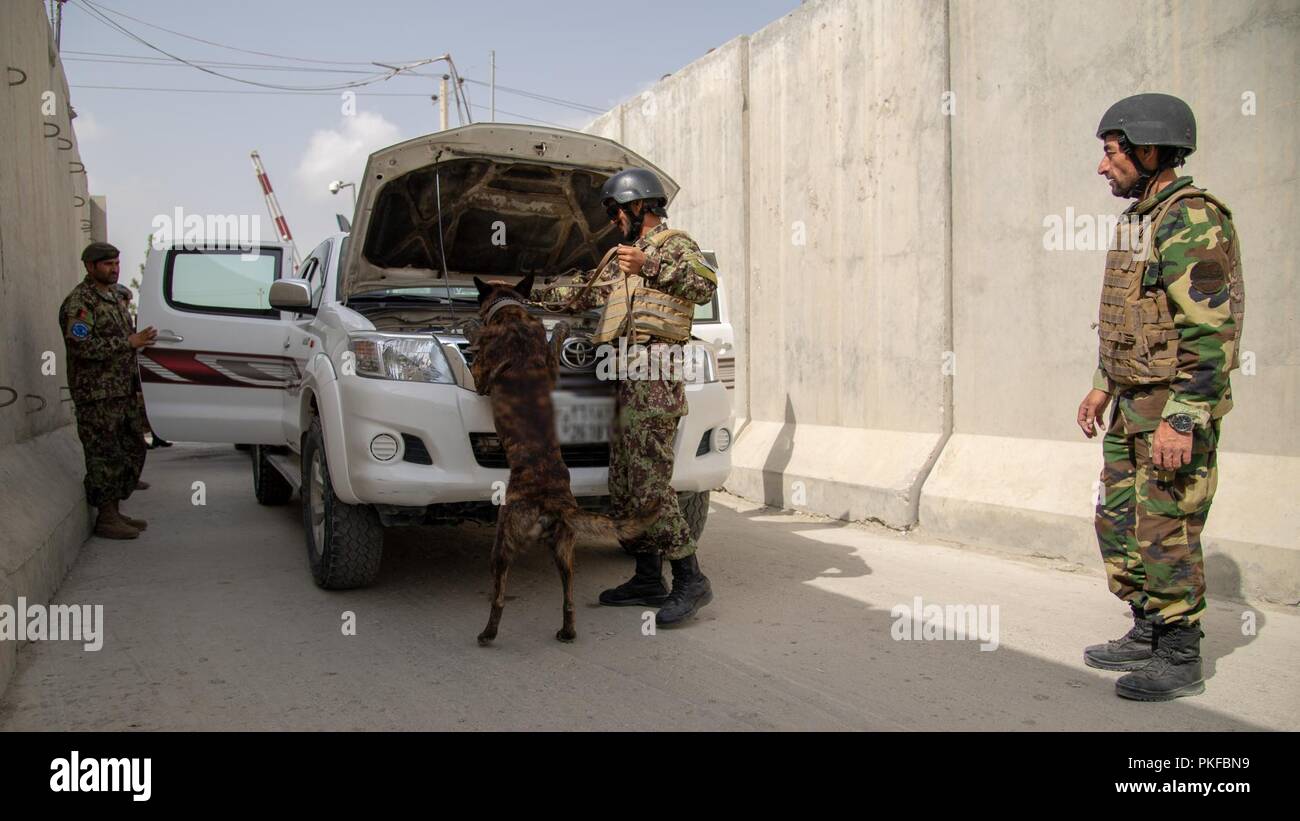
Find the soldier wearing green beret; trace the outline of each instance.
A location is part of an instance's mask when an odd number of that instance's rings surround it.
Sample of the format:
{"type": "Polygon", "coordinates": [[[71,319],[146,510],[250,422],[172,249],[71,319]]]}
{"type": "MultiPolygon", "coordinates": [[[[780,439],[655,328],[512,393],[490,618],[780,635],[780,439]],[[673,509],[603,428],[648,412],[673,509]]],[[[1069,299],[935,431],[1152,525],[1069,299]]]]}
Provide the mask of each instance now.
{"type": "Polygon", "coordinates": [[[151,327],[134,333],[116,287],[119,271],[119,250],[107,243],[95,242],[84,248],[81,258],[87,275],[66,297],[59,310],[59,326],[65,342],[69,384],[86,465],[85,489],[88,503],[98,509],[94,535],[116,539],[135,539],[148,523],[122,515],[118,505],[136,489],[144,459],[144,413],[137,396],[139,387],[136,351],[153,343],[157,332],[151,327]]]}

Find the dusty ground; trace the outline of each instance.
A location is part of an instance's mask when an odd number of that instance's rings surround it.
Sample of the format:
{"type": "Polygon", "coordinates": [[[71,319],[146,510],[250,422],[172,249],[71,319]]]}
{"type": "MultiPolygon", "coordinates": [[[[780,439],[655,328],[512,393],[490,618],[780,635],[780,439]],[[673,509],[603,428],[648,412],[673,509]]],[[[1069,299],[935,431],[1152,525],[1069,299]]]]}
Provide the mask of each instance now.
{"type": "Polygon", "coordinates": [[[580,547],[577,581],[579,639],[568,646],[552,638],[560,622],[560,586],[548,555],[530,554],[510,573],[510,599],[496,646],[480,649],[474,640],[487,615],[489,527],[468,526],[390,531],[379,581],[365,591],[327,592],[314,587],[307,567],[298,507],[262,508],[253,501],[248,456],[227,447],[183,446],[151,453],[145,477],[154,484],[123,507],[150,520],[150,529],[134,543],[91,539],[56,597],[57,602],[104,605],[105,645],[94,654],[69,641],[28,643],[0,707],[0,729],[940,729],[1119,730],[1300,729],[1300,615],[1286,608],[1254,609],[1257,635],[1242,635],[1243,604],[1212,602],[1206,621],[1207,693],[1161,706],[1126,702],[1113,695],[1113,675],[1083,666],[1081,647],[1125,631],[1125,610],[1107,593],[1100,572],[1059,569],[1050,561],[1019,560],[874,528],[781,513],[716,493],[700,555],[717,597],[688,628],[643,635],[642,609],[596,607],[597,592],[630,574],[630,560],[614,547],[580,547]],[[983,652],[975,640],[903,641],[891,638],[892,607],[924,603],[997,606],[999,647],[983,652]],[[193,481],[206,482],[207,505],[191,505],[193,481]],[[356,614],[357,636],[342,635],[343,612],[356,614]]]}

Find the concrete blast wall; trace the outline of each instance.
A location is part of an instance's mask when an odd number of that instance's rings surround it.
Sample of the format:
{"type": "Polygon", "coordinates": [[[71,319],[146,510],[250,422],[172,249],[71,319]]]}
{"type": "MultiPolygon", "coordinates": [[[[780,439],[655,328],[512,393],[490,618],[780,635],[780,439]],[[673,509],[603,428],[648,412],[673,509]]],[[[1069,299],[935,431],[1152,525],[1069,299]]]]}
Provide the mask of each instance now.
{"type": "Polygon", "coordinates": [[[728,490],[774,504],[903,528],[919,525],[931,534],[1098,565],[1091,516],[1101,448],[1081,438],[1073,419],[1096,362],[1095,316],[1106,240],[1088,245],[1087,221],[1124,210],[1095,171],[1101,153],[1095,124],[1110,102],[1137,91],[1161,90],[1186,98],[1199,116],[1199,149],[1184,169],[1232,206],[1243,244],[1247,284],[1246,367],[1233,378],[1236,408],[1225,421],[1218,497],[1205,536],[1212,592],[1300,601],[1300,516],[1289,498],[1300,481],[1299,334],[1294,318],[1297,271],[1282,228],[1297,225],[1296,139],[1300,131],[1300,2],[1284,0],[1221,5],[1203,0],[1135,6],[1114,0],[1077,8],[1066,4],[822,0],[720,47],[597,119],[588,129],[620,140],[667,170],[683,187],[670,220],[718,252],[737,338],[737,438],[728,490]],[[1073,249],[1048,249],[1053,218],[1070,222],[1073,249]]]}
{"type": "MultiPolygon", "coordinates": [[[[48,602],[89,534],[89,512],[82,489],[82,455],[67,395],[64,352],[56,315],[63,298],[83,275],[78,253],[91,238],[92,208],[69,111],[67,82],[53,46],[42,3],[26,1],[0,3],[0,67],[7,81],[0,88],[0,405],[0,523],[0,603],[14,606],[19,595],[31,603],[48,602]]],[[[13,671],[17,642],[0,640],[0,693],[13,671]]],[[[95,220],[103,224],[102,202],[95,220]]]]}

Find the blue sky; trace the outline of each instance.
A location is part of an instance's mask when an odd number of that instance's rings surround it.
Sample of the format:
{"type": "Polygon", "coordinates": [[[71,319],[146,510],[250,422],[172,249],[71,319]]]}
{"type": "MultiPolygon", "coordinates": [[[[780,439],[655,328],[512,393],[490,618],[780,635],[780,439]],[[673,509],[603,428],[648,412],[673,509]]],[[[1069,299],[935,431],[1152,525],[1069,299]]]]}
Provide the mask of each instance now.
{"type": "MultiPolygon", "coordinates": [[[[135,277],[155,216],[183,208],[186,214],[261,214],[264,239],[274,235],[248,156],[251,149],[259,150],[302,254],[334,228],[334,212],[352,210],[348,191],[333,197],[326,188],[333,178],[356,179],[369,152],[380,146],[437,130],[436,77],[403,76],[357,90],[356,116],[344,116],[341,90],[323,94],[207,93],[268,91],[209,75],[175,62],[95,18],[81,0],[65,6],[61,46],[77,117],[75,125],[92,192],[108,196],[109,239],[123,250],[123,281],[135,277]],[[208,91],[145,91],[90,88],[86,86],[141,87],[208,91]]],[[[427,0],[227,0],[217,3],[164,0],[88,0],[109,17],[142,39],[188,61],[275,65],[295,70],[209,66],[212,70],[260,82],[299,87],[331,85],[371,76],[383,69],[285,59],[281,57],[328,61],[409,61],[450,53],[463,77],[474,120],[488,120],[488,89],[489,67],[489,50],[496,49],[497,85],[605,110],[737,36],[756,31],[798,7],[798,0],[757,0],[724,4],[670,0],[651,5],[622,2],[431,2],[427,0]],[[226,45],[282,57],[244,53],[189,40],[156,27],[226,45]]],[[[579,129],[596,115],[589,112],[497,89],[498,121],[544,121],[579,129]]],[[[436,76],[445,70],[439,63],[419,70],[436,76]]]]}

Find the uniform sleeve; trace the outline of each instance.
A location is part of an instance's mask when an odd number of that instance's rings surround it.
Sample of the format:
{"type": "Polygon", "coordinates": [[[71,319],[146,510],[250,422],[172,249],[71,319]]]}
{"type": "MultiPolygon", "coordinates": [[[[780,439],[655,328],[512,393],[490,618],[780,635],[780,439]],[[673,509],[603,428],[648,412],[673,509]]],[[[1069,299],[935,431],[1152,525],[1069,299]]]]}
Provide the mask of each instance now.
{"type": "Polygon", "coordinates": [[[1113,386],[1099,363],[1094,373],[1092,385],[1094,389],[1103,391],[1107,393],[1113,393],[1113,386]]]}
{"type": "Polygon", "coordinates": [[[1207,425],[1219,403],[1229,394],[1229,372],[1235,338],[1235,324],[1230,307],[1228,272],[1233,263],[1236,239],[1231,221],[1202,199],[1184,203],[1158,248],[1160,261],[1159,278],[1174,307],[1176,328],[1179,333],[1176,376],[1170,384],[1170,396],[1162,412],[1162,419],[1179,412],[1191,415],[1198,425],[1207,425]]]}
{"type": "Polygon", "coordinates": [[[668,240],[658,254],[648,258],[642,272],[646,279],[653,282],[657,288],[667,293],[700,305],[711,301],[716,289],[716,274],[705,262],[697,244],[687,237],[679,235],[668,240]]]}
{"type": "Polygon", "coordinates": [[[119,334],[107,334],[96,327],[97,323],[94,311],[80,300],[74,299],[65,303],[60,313],[62,329],[68,356],[83,361],[103,361],[118,357],[132,350],[129,342],[126,337],[119,334]]]}
{"type": "Polygon", "coordinates": [[[594,269],[573,280],[574,284],[557,289],[557,295],[568,300],[567,305],[569,310],[576,311],[594,310],[604,304],[612,285],[598,286],[593,286],[583,291],[583,285],[599,275],[599,272],[594,269]]]}

